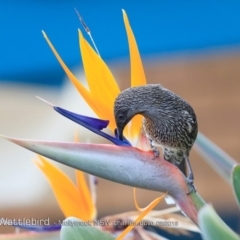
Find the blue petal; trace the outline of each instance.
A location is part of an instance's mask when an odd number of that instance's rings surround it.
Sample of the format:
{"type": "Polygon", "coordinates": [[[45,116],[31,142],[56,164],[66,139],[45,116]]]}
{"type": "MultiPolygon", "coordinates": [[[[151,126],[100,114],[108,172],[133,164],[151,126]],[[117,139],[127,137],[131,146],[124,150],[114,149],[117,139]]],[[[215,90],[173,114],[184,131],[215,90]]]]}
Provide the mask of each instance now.
{"type": "Polygon", "coordinates": [[[18,224],[14,224],[14,226],[19,228],[29,230],[27,231],[43,232],[57,231],[61,229],[61,225],[57,224],[44,226],[45,225],[26,225],[18,224]]]}
{"type": "MultiPolygon", "coordinates": [[[[125,138],[124,139],[123,141],[122,141],[116,137],[111,136],[104,132],[100,131],[108,125],[109,122],[110,121],[93,118],[90,117],[77,114],[74,113],[59,107],[54,106],[54,110],[55,110],[62,115],[75,122],[86,128],[95,133],[107,139],[112,142],[116,145],[121,146],[131,146],[130,142],[125,138]]],[[[115,131],[115,135],[117,136],[116,129],[115,131]]]]}
{"type": "Polygon", "coordinates": [[[59,107],[54,107],[55,110],[66,117],[77,123],[81,125],[84,124],[85,124],[89,125],[98,130],[101,130],[107,127],[109,123],[109,120],[103,120],[86,116],[80,115],[66,110],[59,107]]]}

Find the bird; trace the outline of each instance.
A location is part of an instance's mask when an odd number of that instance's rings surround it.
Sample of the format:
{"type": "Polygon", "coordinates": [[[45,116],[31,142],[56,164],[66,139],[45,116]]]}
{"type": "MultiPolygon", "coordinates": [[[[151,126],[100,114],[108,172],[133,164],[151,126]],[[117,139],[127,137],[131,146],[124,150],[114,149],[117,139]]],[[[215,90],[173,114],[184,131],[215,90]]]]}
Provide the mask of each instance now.
{"type": "Polygon", "coordinates": [[[198,126],[196,114],[190,104],[179,96],[171,91],[165,88],[160,84],[146,84],[148,85],[127,88],[116,97],[114,104],[114,115],[119,139],[123,140],[123,131],[128,122],[136,115],[143,115],[143,129],[148,139],[155,158],[160,156],[158,146],[162,147],[164,159],[178,167],[187,178],[188,183],[191,187],[190,193],[197,190],[194,185],[194,177],[191,165],[189,159],[189,153],[196,139],[198,131],[198,126]]]}

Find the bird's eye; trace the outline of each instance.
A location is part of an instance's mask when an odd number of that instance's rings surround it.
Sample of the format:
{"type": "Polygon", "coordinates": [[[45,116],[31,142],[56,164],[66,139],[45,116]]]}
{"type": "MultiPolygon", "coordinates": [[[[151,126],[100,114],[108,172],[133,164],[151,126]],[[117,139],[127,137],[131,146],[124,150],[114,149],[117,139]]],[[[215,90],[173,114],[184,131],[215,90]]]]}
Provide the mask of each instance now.
{"type": "Polygon", "coordinates": [[[122,121],[124,118],[125,117],[121,114],[119,115],[118,116],[118,120],[122,121]]]}

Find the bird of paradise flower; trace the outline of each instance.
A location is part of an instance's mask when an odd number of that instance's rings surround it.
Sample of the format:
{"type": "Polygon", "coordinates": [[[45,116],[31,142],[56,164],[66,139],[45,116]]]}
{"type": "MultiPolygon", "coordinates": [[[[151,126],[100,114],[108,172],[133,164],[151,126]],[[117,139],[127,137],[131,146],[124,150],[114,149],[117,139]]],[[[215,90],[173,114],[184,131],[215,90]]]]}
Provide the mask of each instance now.
{"type": "MultiPolygon", "coordinates": [[[[113,133],[116,126],[113,113],[114,100],[120,92],[120,90],[109,68],[101,58],[90,45],[83,36],[83,35],[79,29],[79,41],[83,64],[84,70],[88,84],[89,89],[85,88],[77,78],[73,74],[66,65],[61,58],[45,33],[46,32],[42,32],[51,49],[70,80],[84,99],[100,119],[108,119],[108,121],[103,124],[99,130],[108,126],[108,127],[113,133]]],[[[144,70],[134,35],[130,26],[127,15],[123,9],[123,17],[127,34],[130,54],[131,76],[131,86],[138,86],[146,84],[146,80],[144,70]]],[[[124,133],[125,136],[131,141],[132,145],[137,145],[139,134],[141,130],[142,118],[141,116],[136,116],[128,125],[124,133]]],[[[62,111],[62,109],[55,107],[56,110],[65,116],[75,121],[71,112],[62,111]]],[[[114,139],[107,138],[111,141],[114,139]]]]}

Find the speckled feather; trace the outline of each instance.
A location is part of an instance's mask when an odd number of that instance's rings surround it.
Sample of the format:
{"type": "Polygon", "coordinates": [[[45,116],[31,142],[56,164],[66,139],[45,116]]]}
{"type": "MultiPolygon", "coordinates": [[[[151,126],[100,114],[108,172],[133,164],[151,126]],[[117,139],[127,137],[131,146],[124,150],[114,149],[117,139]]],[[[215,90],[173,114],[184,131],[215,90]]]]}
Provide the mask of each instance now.
{"type": "Polygon", "coordinates": [[[125,125],[134,116],[141,113],[144,117],[143,122],[143,128],[148,138],[152,140],[154,144],[162,146],[164,150],[164,158],[170,161],[176,165],[178,165],[183,161],[184,155],[188,156],[191,148],[197,136],[198,128],[196,116],[192,107],[183,99],[169,90],[163,87],[159,84],[150,84],[143,86],[129,88],[120,93],[115,101],[114,110],[117,125],[121,127],[121,123],[118,117],[123,114],[126,118],[125,125]]]}

